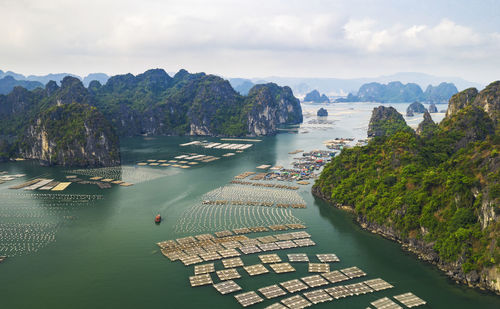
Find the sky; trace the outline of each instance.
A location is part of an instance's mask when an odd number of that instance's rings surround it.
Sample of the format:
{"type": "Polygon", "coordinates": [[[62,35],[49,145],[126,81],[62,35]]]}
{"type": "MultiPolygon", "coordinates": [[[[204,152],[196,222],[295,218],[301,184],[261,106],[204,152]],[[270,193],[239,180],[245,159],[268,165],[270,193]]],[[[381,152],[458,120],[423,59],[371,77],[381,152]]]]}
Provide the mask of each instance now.
{"type": "Polygon", "coordinates": [[[0,0],[0,69],[13,71],[27,75],[67,72],[84,76],[92,72],[103,72],[111,75],[131,72],[136,74],[151,68],[162,68],[171,73],[183,68],[191,72],[205,72],[230,77],[264,77],[268,76],[353,78],[386,75],[398,72],[419,72],[442,76],[456,76],[484,84],[500,78],[500,1],[490,0],[432,0],[327,1],[317,0],[246,0],[189,0],[175,1],[163,0],[119,1],[97,0],[0,0]]]}

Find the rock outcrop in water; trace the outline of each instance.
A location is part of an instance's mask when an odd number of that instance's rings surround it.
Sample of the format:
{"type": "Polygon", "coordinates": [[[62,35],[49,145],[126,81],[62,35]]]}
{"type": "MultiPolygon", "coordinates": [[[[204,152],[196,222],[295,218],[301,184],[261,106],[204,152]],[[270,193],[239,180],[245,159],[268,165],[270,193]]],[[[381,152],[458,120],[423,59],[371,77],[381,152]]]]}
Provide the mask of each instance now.
{"type": "MultiPolygon", "coordinates": [[[[76,77],[66,76],[61,82],[60,88],[55,81],[49,81],[44,89],[38,88],[32,91],[17,86],[7,95],[0,95],[0,136],[23,137],[29,125],[31,135],[30,139],[35,146],[23,148],[22,153],[31,158],[38,158],[50,164],[78,164],[85,161],[82,156],[88,156],[86,164],[93,165],[117,164],[117,160],[113,153],[107,159],[104,153],[96,152],[92,145],[88,148],[67,150],[74,153],[74,157],[67,154],[48,160],[48,152],[40,151],[38,143],[40,138],[36,135],[46,127],[33,126],[33,121],[40,120],[41,114],[55,106],[64,106],[76,103],[94,107],[111,125],[119,136],[158,135],[242,136],[269,135],[276,134],[279,126],[302,123],[302,112],[299,100],[295,98],[289,87],[281,87],[272,83],[254,86],[249,92],[249,96],[242,96],[235,91],[228,82],[220,77],[203,73],[191,74],[182,69],[172,78],[163,69],[154,69],[135,76],[131,74],[113,76],[103,85],[97,81],[90,82],[88,90],[76,77]],[[97,157],[91,157],[95,151],[97,157]]],[[[108,130],[104,125],[93,128],[97,130],[108,130]]],[[[114,149],[114,145],[105,145],[104,149],[114,149]]],[[[108,131],[104,136],[111,137],[108,131]]],[[[108,141],[115,142],[114,137],[108,141]]],[[[101,133],[92,132],[95,136],[101,133]]]]}
{"type": "Polygon", "coordinates": [[[357,95],[351,93],[345,98],[336,99],[336,102],[374,102],[389,103],[406,102],[419,101],[431,103],[444,103],[448,101],[452,95],[458,92],[458,91],[454,85],[450,83],[442,83],[435,87],[429,85],[424,93],[419,85],[413,83],[403,84],[398,81],[391,82],[386,85],[375,82],[364,84],[359,89],[357,95]]]}
{"type": "Polygon", "coordinates": [[[157,69],[135,76],[130,74],[111,77],[103,87],[95,87],[96,105],[114,125],[120,135],[131,136],[140,134],[155,135],[195,135],[216,136],[220,135],[235,136],[276,134],[276,127],[282,124],[293,124],[303,121],[300,106],[289,87],[280,87],[274,84],[257,85],[252,88],[247,96],[242,96],[233,89],[229,82],[217,76],[201,73],[191,74],[182,69],[172,78],[163,70],[157,69]]]}
{"type": "Polygon", "coordinates": [[[500,94],[497,90],[500,83],[494,82],[480,92],[474,89],[467,89],[451,98],[446,118],[438,125],[433,123],[429,113],[425,113],[417,134],[407,126],[398,121],[399,130],[385,131],[379,128],[393,127],[396,119],[395,112],[378,108],[374,110],[371,123],[375,119],[376,126],[371,125],[371,132],[377,132],[367,146],[345,149],[326,166],[313,188],[314,194],[343,209],[348,208],[355,213],[361,226],[402,244],[404,248],[417,254],[423,259],[436,265],[455,281],[500,293],[500,247],[497,243],[500,236],[500,142],[498,118],[496,122],[500,94]]]}
{"type": "Polygon", "coordinates": [[[38,160],[43,165],[57,165],[91,167],[112,166],[120,164],[120,154],[118,138],[110,124],[96,108],[85,104],[72,103],[61,105],[56,105],[40,113],[32,124],[28,126],[23,137],[20,142],[20,153],[24,158],[38,160]]]}
{"type": "Polygon", "coordinates": [[[437,113],[438,111],[436,105],[433,103],[431,103],[428,108],[429,113],[437,113]]]}
{"type": "Polygon", "coordinates": [[[304,102],[323,103],[330,103],[330,101],[328,97],[324,94],[320,94],[317,90],[314,90],[310,92],[306,94],[306,95],[304,98],[304,102]]]}
{"type": "Polygon", "coordinates": [[[269,135],[276,134],[279,125],[298,124],[303,121],[303,116],[299,100],[293,96],[292,90],[288,87],[281,87],[273,83],[253,86],[245,100],[245,106],[249,106],[249,110],[247,117],[248,132],[253,135],[269,135]]]}
{"type": "Polygon", "coordinates": [[[407,114],[407,116],[412,116],[417,113],[423,113],[427,112],[427,110],[423,104],[419,102],[416,101],[409,105],[406,112],[407,114]]]}
{"type": "Polygon", "coordinates": [[[326,109],[322,108],[320,108],[319,110],[318,108],[317,115],[317,116],[321,117],[325,117],[328,116],[328,111],[326,109]]]}

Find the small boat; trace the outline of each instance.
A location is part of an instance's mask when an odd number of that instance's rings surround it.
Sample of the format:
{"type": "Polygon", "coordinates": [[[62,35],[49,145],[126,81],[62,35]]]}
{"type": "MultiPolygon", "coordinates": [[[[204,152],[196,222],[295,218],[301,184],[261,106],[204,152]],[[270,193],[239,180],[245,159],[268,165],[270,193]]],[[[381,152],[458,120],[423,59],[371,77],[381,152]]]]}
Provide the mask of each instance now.
{"type": "Polygon", "coordinates": [[[159,214],[157,215],[156,215],[155,219],[155,223],[159,224],[161,221],[161,215],[159,214]]]}

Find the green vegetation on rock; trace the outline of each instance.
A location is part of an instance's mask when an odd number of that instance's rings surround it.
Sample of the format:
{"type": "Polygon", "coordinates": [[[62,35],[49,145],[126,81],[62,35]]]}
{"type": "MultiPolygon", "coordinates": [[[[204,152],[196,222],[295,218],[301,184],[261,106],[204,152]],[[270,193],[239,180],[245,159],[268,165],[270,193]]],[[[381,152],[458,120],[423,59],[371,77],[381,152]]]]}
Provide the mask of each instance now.
{"type": "MultiPolygon", "coordinates": [[[[384,229],[393,237],[410,244],[423,244],[417,251],[429,250],[438,256],[430,258],[461,279],[473,285],[480,285],[495,291],[494,278],[488,271],[497,272],[500,259],[500,223],[498,219],[500,212],[500,138],[497,124],[496,131],[493,117],[498,106],[493,103],[487,113],[479,101],[472,99],[465,93],[459,93],[451,101],[449,114],[438,126],[428,119],[420,129],[419,135],[406,125],[402,127],[401,118],[386,108],[380,107],[374,110],[370,126],[377,125],[379,129],[367,146],[345,149],[326,167],[313,187],[313,192],[334,204],[353,207],[359,221],[374,229],[384,229]],[[472,271],[480,276],[468,276],[472,271]]],[[[499,102],[497,95],[483,102],[499,102]]],[[[484,97],[486,93],[480,92],[478,97],[484,97]]],[[[488,94],[493,91],[489,85],[488,94]]]]}

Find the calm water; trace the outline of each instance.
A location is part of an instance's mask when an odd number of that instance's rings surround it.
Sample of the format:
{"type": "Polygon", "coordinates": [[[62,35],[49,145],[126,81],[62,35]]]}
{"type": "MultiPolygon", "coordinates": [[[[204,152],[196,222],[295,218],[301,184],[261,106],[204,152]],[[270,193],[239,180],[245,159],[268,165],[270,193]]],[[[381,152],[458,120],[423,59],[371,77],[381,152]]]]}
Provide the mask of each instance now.
{"type": "MultiPolygon", "coordinates": [[[[329,119],[337,120],[332,129],[322,130],[308,128],[305,134],[282,134],[268,138],[241,154],[184,170],[166,167],[136,167],[135,162],[150,159],[170,159],[182,153],[193,152],[220,155],[228,151],[178,147],[181,142],[201,139],[168,137],[127,139],[122,141],[123,179],[137,183],[131,187],[115,187],[100,191],[96,186],[74,184],[60,194],[11,190],[6,188],[33,177],[45,177],[63,180],[66,175],[77,174],[61,168],[43,168],[29,162],[1,164],[0,169],[12,173],[26,173],[27,177],[0,185],[0,227],[8,226],[13,233],[10,250],[14,246],[19,251],[0,252],[15,255],[0,265],[0,308],[197,308],[202,307],[241,308],[232,295],[221,296],[212,286],[190,288],[188,280],[194,269],[162,257],[155,242],[191,235],[179,227],[178,220],[209,191],[225,185],[236,175],[245,171],[254,171],[259,164],[288,165],[294,156],[287,153],[298,148],[308,150],[322,148],[322,141],[337,137],[364,138],[371,109],[376,105],[366,103],[357,105],[339,104],[329,108],[329,119]],[[40,228],[45,236],[41,239],[17,239],[22,235],[37,235],[40,228]],[[155,225],[152,218],[160,212],[165,220],[159,225],[155,225]],[[27,247],[23,243],[37,243],[39,248],[27,247]]],[[[369,276],[345,282],[347,284],[380,277],[394,285],[392,289],[315,305],[319,308],[366,308],[370,302],[385,296],[392,296],[410,291],[428,302],[427,308],[500,308],[500,297],[455,285],[433,267],[402,251],[398,245],[360,229],[350,215],[329,206],[311,195],[309,185],[298,190],[307,203],[307,209],[292,210],[293,216],[304,222],[317,246],[278,251],[279,255],[286,261],[286,253],[308,253],[312,261],[314,253],[336,253],[342,261],[332,266],[333,270],[357,265],[369,276]]],[[[295,263],[296,273],[276,275],[272,273],[251,278],[241,269],[242,278],[235,281],[246,291],[307,275],[306,264],[295,263]]],[[[255,254],[241,257],[247,265],[260,262],[255,254]]],[[[304,105],[305,114],[316,110],[319,106],[304,105]]],[[[263,308],[273,302],[266,301],[251,308],[263,308]]],[[[404,110],[408,104],[393,104],[400,110],[404,110]]],[[[215,263],[217,269],[222,267],[220,261],[215,263]]],[[[249,234],[250,238],[265,234],[249,234]]],[[[444,115],[434,115],[439,121],[444,115]]]]}

